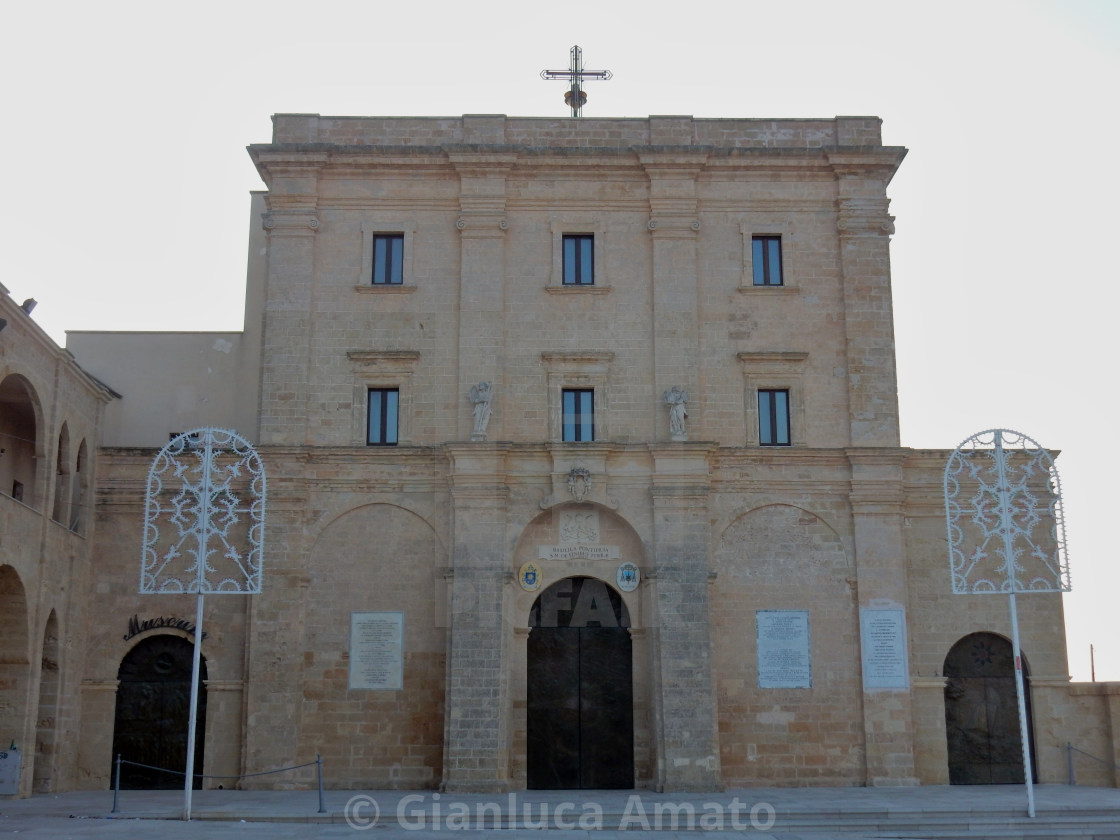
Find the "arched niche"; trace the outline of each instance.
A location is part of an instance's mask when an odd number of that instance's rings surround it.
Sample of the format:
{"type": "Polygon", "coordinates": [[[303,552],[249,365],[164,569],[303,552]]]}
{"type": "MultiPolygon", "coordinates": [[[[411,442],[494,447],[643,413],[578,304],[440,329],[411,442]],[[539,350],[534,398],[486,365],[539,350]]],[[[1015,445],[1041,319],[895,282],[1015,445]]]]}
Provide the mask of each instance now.
{"type": "Polygon", "coordinates": [[[40,452],[39,420],[41,413],[37,396],[34,389],[25,377],[13,373],[0,381],[0,491],[33,508],[39,508],[37,474],[40,452]]]}

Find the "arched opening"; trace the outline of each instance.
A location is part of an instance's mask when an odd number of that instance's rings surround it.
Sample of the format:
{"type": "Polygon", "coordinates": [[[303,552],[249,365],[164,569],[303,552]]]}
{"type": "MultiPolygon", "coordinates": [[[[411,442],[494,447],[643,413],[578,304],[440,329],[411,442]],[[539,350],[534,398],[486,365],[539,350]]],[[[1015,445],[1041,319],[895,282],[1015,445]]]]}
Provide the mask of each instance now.
{"type": "Polygon", "coordinates": [[[15,743],[17,747],[24,748],[27,687],[30,679],[28,617],[26,594],[18,573],[9,565],[0,566],[0,711],[0,749],[7,747],[10,743],[15,743]]]}
{"type": "Polygon", "coordinates": [[[68,524],[67,508],[70,501],[70,447],[68,426],[64,423],[59,434],[56,461],[54,497],[52,519],[56,522],[68,524]]]}
{"type": "Polygon", "coordinates": [[[77,453],[71,491],[71,502],[69,516],[69,526],[72,531],[80,533],[84,530],[83,511],[88,493],[89,470],[87,465],[88,451],[86,441],[82,440],[79,445],[77,453]]]}
{"type": "Polygon", "coordinates": [[[33,389],[24,377],[12,374],[0,382],[0,491],[31,507],[39,507],[35,497],[36,481],[37,432],[36,411],[33,389]]]}
{"type": "MultiPolygon", "coordinates": [[[[950,650],[945,660],[943,673],[946,679],[945,709],[950,784],[1020,784],[1024,782],[1024,765],[1012,645],[1007,639],[992,633],[975,633],[961,639],[950,650]]],[[[1026,691],[1026,707],[1029,740],[1033,745],[1033,730],[1029,689],[1026,691]]],[[[1026,687],[1028,671],[1024,657],[1023,676],[1026,687]]],[[[1032,765],[1032,776],[1037,774],[1032,765]]]]}
{"type": "Polygon", "coordinates": [[[54,777],[56,762],[57,717],[59,697],[60,669],[60,655],[58,633],[58,623],[56,614],[52,609],[44,632],[41,665],[38,712],[36,720],[36,735],[33,782],[33,789],[38,793],[48,793],[54,790],[54,777]]]}
{"type": "Polygon", "coordinates": [[[619,594],[604,582],[593,577],[570,577],[553,584],[536,599],[530,613],[527,652],[527,786],[531,789],[626,789],[634,787],[633,669],[629,614],[619,594]]]}
{"type": "MultiPolygon", "coordinates": [[[[135,646],[123,659],[119,669],[113,740],[113,762],[119,754],[123,760],[135,764],[121,764],[121,787],[125,789],[174,789],[183,787],[187,753],[190,690],[192,679],[193,643],[181,637],[167,634],[148,637],[135,646]]],[[[206,666],[204,660],[201,665],[198,698],[194,772],[202,774],[206,702],[206,666]]],[[[200,778],[196,775],[194,788],[201,787],[200,778]]]]}

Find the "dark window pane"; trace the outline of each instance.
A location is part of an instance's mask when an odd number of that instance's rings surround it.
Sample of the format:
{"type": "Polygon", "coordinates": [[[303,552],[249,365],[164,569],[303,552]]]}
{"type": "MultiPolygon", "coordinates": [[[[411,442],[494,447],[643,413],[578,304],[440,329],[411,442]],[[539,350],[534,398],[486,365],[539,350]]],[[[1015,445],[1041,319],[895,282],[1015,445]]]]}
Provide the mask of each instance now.
{"type": "Polygon", "coordinates": [[[372,445],[387,445],[396,444],[398,440],[398,417],[399,393],[397,389],[379,389],[369,389],[368,396],[368,425],[367,444],[372,445]]]}
{"type": "Polygon", "coordinates": [[[776,391],[774,395],[774,419],[775,443],[779,445],[790,445],[789,430],[788,391],[776,391]]]}
{"type": "Polygon", "coordinates": [[[594,236],[587,234],[565,235],[562,239],[563,281],[564,285],[592,285],[594,281],[593,267],[594,263],[594,236]]]}
{"type": "Polygon", "coordinates": [[[759,390],[758,395],[759,427],[759,443],[765,446],[790,446],[789,392],[785,390],[759,390]]]}
{"type": "Polygon", "coordinates": [[[771,443],[773,436],[771,414],[772,393],[767,391],[758,391],[758,398],[759,428],[759,439],[761,444],[764,445],[771,443]]]}
{"type": "Polygon", "coordinates": [[[590,441],[594,440],[594,391],[590,389],[573,389],[562,391],[562,440],[572,442],[590,441]]]}
{"type": "Polygon", "coordinates": [[[403,280],[403,235],[397,234],[374,235],[373,244],[373,274],[372,281],[374,285],[401,284],[403,280]]]}
{"type": "Polygon", "coordinates": [[[782,267],[780,241],[778,237],[768,238],[767,245],[767,263],[768,273],[767,280],[769,285],[782,285],[782,267]]]}
{"type": "Polygon", "coordinates": [[[783,285],[781,250],[781,236],[758,236],[752,238],[752,257],[753,285],[779,286],[783,285]]]}
{"type": "Polygon", "coordinates": [[[384,415],[384,438],[382,442],[396,444],[398,437],[398,408],[399,392],[396,390],[386,390],[384,397],[385,408],[384,415]]]}

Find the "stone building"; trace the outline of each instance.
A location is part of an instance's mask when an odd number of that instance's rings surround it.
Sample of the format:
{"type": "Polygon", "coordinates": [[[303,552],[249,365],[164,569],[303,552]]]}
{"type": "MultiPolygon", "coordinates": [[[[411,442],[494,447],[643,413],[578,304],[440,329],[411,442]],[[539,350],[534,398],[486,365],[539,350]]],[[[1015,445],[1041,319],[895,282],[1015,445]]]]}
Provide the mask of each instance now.
{"type": "MultiPolygon", "coordinates": [[[[248,147],[268,190],[253,197],[245,323],[242,333],[69,333],[82,398],[101,412],[94,530],[81,546],[84,597],[73,616],[76,650],[66,703],[76,746],[62,777],[68,787],[106,786],[115,752],[153,749],[151,761],[181,762],[185,750],[127,704],[137,683],[182,701],[181,662],[193,637],[193,598],[136,594],[146,469],[170,436],[205,425],[234,429],[255,443],[269,471],[268,523],[263,593],[206,599],[204,729],[197,758],[207,774],[234,775],[297,764],[322,754],[329,786],[477,791],[606,787],[703,790],[750,785],[892,785],[1022,780],[1022,760],[1002,706],[977,700],[985,691],[1014,704],[1005,601],[950,594],[941,477],[948,453],[900,447],[891,302],[889,184],[906,150],[882,145],[879,119],[544,119],[481,115],[456,118],[359,118],[276,115],[272,142],[248,147]]],[[[1120,746],[1115,685],[1070,686],[1060,595],[1020,599],[1038,779],[1064,780],[1066,741],[1108,757],[1120,746]]],[[[41,605],[29,625],[28,661],[36,661],[44,629],[41,605]]],[[[14,567],[26,591],[35,573],[14,567]]]]}
{"type": "Polygon", "coordinates": [[[0,743],[0,751],[12,747],[4,757],[23,769],[18,788],[24,792],[64,789],[73,784],[73,754],[65,746],[77,742],[81,724],[79,702],[91,568],[93,564],[94,500],[100,438],[106,406],[116,397],[112,390],[85,372],[32,320],[33,298],[18,306],[0,283],[0,743]]]}

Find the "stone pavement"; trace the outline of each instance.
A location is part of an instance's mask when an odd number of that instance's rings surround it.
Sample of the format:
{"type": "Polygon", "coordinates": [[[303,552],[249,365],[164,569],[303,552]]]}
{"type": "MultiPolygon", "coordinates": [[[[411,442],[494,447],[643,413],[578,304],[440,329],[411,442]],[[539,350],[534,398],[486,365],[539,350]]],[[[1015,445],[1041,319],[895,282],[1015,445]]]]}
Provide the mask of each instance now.
{"type": "Polygon", "coordinates": [[[113,791],[93,791],[38,795],[24,800],[0,800],[0,836],[18,833],[21,838],[48,838],[177,840],[181,838],[311,840],[370,837],[444,838],[458,830],[510,840],[539,839],[543,830],[558,838],[659,838],[698,838],[714,831],[735,837],[782,840],[901,838],[940,840],[944,838],[1086,838],[1120,840],[1120,789],[1055,785],[1035,786],[1036,818],[1026,818],[1026,792],[1022,786],[932,786],[909,788],[764,788],[708,794],[659,794],[646,791],[524,791],[502,795],[441,794],[431,791],[325,791],[321,813],[318,791],[195,791],[190,822],[183,821],[183,791],[121,791],[118,813],[113,813],[113,791]]]}

